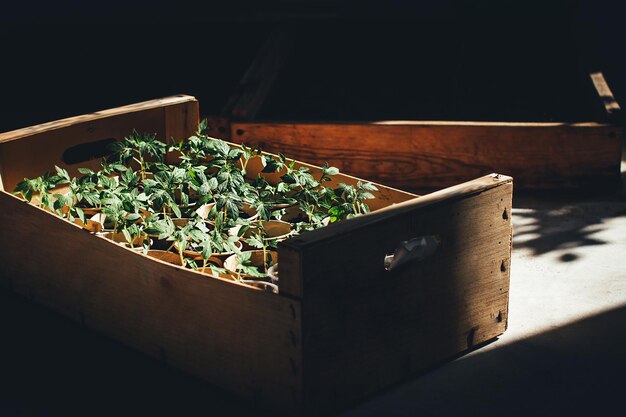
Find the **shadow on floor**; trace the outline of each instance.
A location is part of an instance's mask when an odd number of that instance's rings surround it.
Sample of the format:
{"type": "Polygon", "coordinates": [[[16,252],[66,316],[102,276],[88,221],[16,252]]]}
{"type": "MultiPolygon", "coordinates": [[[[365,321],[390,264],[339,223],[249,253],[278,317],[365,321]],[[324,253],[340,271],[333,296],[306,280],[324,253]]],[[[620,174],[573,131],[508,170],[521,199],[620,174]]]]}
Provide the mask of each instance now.
{"type": "Polygon", "coordinates": [[[406,383],[383,395],[376,397],[346,413],[345,416],[374,416],[383,415],[406,416],[482,416],[495,415],[518,416],[549,416],[616,415],[614,410],[623,410],[624,376],[626,372],[626,307],[622,307],[512,343],[464,357],[406,383]]]}
{"type": "MultiPolygon", "coordinates": [[[[129,415],[180,416],[268,416],[236,397],[202,381],[167,367],[161,363],[93,332],[5,290],[0,290],[0,325],[3,335],[0,349],[0,416],[124,416],[129,415]]],[[[410,415],[431,416],[486,415],[505,412],[507,416],[604,415],[621,405],[626,371],[626,306],[500,347],[476,352],[426,373],[372,398],[343,413],[347,416],[410,415]]]]}
{"type": "Polygon", "coordinates": [[[553,251],[561,251],[559,259],[563,262],[570,262],[578,259],[579,255],[567,251],[568,249],[607,244],[606,240],[597,236],[601,232],[606,229],[605,223],[609,220],[617,217],[626,216],[626,200],[620,196],[602,201],[596,201],[556,197],[557,198],[530,196],[523,196],[516,199],[513,214],[514,233],[513,242],[514,249],[530,249],[534,256],[542,255],[553,251]]]}
{"type": "Polygon", "coordinates": [[[69,320],[4,289],[0,290],[0,416],[68,416],[205,416],[209,415],[230,416],[266,416],[239,398],[193,377],[171,368],[156,360],[87,329],[69,320]]]}

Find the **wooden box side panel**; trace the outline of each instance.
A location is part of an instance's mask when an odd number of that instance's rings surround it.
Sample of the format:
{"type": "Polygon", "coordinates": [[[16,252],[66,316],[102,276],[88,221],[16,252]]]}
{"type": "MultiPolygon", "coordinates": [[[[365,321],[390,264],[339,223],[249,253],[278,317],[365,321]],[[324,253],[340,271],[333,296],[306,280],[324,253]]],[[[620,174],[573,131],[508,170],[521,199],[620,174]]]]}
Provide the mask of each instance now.
{"type": "Polygon", "coordinates": [[[184,370],[188,371],[264,406],[285,410],[297,409],[301,400],[302,357],[299,302],[203,275],[152,259],[93,235],[55,216],[4,192],[0,192],[0,266],[0,283],[11,287],[17,292],[81,322],[85,325],[184,370]]]}
{"type": "Polygon", "coordinates": [[[319,164],[325,161],[353,175],[399,188],[441,188],[451,186],[493,172],[501,172],[515,177],[517,186],[535,189],[549,188],[612,187],[619,182],[622,128],[616,126],[593,123],[575,124],[553,123],[392,122],[351,124],[278,122],[238,122],[232,121],[231,140],[250,145],[259,144],[269,152],[280,152],[313,164],[319,164]]]}
{"type": "Polygon", "coordinates": [[[391,218],[302,247],[301,271],[304,281],[303,318],[305,407],[315,407],[319,404],[345,405],[402,379],[416,371],[424,369],[503,333],[506,329],[510,272],[512,182],[508,180],[493,188],[462,198],[448,198],[434,204],[408,209],[391,218]],[[385,255],[392,254],[398,243],[419,236],[436,236],[440,242],[435,252],[421,261],[413,261],[393,271],[386,271],[383,265],[385,255]]]}
{"type": "MultiPolygon", "coordinates": [[[[38,176],[47,171],[53,171],[55,164],[68,170],[71,175],[77,175],[78,167],[99,168],[101,157],[90,158],[90,153],[83,154],[86,159],[73,163],[64,163],[64,153],[69,149],[77,146],[111,139],[119,140],[127,136],[135,129],[139,132],[154,133],[162,140],[169,140],[170,136],[180,139],[196,132],[199,115],[197,101],[191,96],[178,96],[176,97],[154,100],[57,121],[11,132],[0,134],[0,171],[1,183],[5,190],[11,191],[20,180],[38,176]]],[[[105,151],[107,147],[99,146],[94,151],[105,151]]]]}

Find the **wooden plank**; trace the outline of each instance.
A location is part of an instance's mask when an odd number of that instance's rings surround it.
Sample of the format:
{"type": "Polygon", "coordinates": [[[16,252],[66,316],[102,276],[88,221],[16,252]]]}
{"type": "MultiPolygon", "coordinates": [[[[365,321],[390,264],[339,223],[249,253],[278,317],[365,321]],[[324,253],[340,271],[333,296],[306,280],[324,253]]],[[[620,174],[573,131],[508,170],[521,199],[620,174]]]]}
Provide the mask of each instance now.
{"type": "Polygon", "coordinates": [[[590,77],[598,97],[602,104],[605,118],[610,121],[615,121],[621,113],[621,108],[614,96],[607,82],[606,81],[602,72],[595,72],[590,74],[590,77]]]}
{"type": "Polygon", "coordinates": [[[619,184],[622,127],[597,123],[495,123],[469,122],[419,122],[401,121],[362,123],[233,122],[231,124],[231,141],[261,146],[269,152],[281,152],[301,161],[317,164],[327,161],[350,174],[395,187],[415,189],[437,189],[460,183],[491,172],[501,172],[515,177],[518,187],[534,189],[574,188],[610,188],[619,184]]]}
{"type": "Polygon", "coordinates": [[[11,286],[17,292],[64,314],[92,329],[99,331],[166,362],[243,396],[263,406],[287,411],[297,409],[301,400],[301,357],[300,302],[207,276],[135,253],[116,244],[88,233],[64,220],[4,192],[0,192],[0,265],[0,283],[11,286]],[[24,256],[36,257],[37,262],[24,256]]]}
{"type": "MultiPolygon", "coordinates": [[[[373,234],[376,235],[378,229],[387,227],[386,225],[395,221],[402,216],[434,207],[449,205],[458,200],[465,199],[492,189],[512,183],[512,177],[497,174],[492,174],[423,196],[383,207],[370,213],[342,222],[333,224],[321,229],[309,232],[282,242],[279,246],[294,257],[298,254],[299,260],[291,260],[290,273],[285,275],[281,280],[281,289],[299,298],[305,298],[304,285],[304,262],[302,258],[309,248],[315,248],[326,245],[340,236],[350,236],[365,230],[366,232],[374,230],[373,234]],[[297,288],[298,292],[292,292],[291,288],[297,288]]],[[[394,250],[395,246],[389,250],[394,250]]]]}
{"type": "Polygon", "coordinates": [[[202,119],[207,119],[207,135],[213,137],[225,140],[230,140],[230,119],[226,117],[216,116],[212,115],[210,116],[202,116],[202,119]]]}
{"type": "MultiPolygon", "coordinates": [[[[512,181],[508,179],[494,187],[483,187],[482,193],[473,191],[459,199],[458,191],[424,204],[418,204],[421,199],[403,204],[406,210],[365,227],[341,233],[302,247],[303,317],[305,409],[331,405],[341,407],[457,354],[504,332],[507,323],[510,255],[511,251],[511,225],[512,181]],[[437,235],[441,242],[432,256],[390,272],[383,268],[383,257],[392,252],[399,242],[421,235],[437,235]]],[[[389,213],[399,210],[390,208],[389,213]]]]}
{"type": "Polygon", "coordinates": [[[197,101],[187,101],[164,107],[163,108],[165,124],[165,133],[163,139],[167,144],[171,140],[180,141],[186,139],[196,133],[198,129],[199,119],[199,109],[197,101]]]}
{"type": "MultiPolygon", "coordinates": [[[[159,138],[168,144],[173,141],[178,142],[187,138],[195,134],[198,130],[199,118],[199,107],[197,101],[185,102],[170,106],[163,107],[164,135],[159,138]]],[[[170,153],[166,153],[166,161],[172,164],[179,163],[178,154],[170,153]]]]}
{"type": "Polygon", "coordinates": [[[3,161],[3,177],[4,187],[10,192],[21,179],[39,176],[44,172],[53,169],[56,164],[68,170],[71,175],[77,175],[78,167],[98,168],[100,163],[100,158],[70,164],[63,162],[63,153],[68,149],[77,145],[109,139],[119,140],[131,133],[133,129],[142,132],[156,133],[158,138],[164,138],[168,135],[182,136],[191,134],[197,129],[198,105],[196,100],[189,96],[178,96],[169,98],[150,101],[43,124],[2,134],[0,138],[0,151],[3,161]]]}
{"type": "Polygon", "coordinates": [[[279,26],[272,33],[266,42],[260,49],[257,55],[240,82],[236,90],[223,108],[222,115],[242,120],[252,120],[258,112],[269,94],[272,86],[287,58],[288,52],[293,42],[293,33],[287,26],[279,26]]]}
{"type": "Polygon", "coordinates": [[[114,108],[83,115],[68,118],[41,124],[8,132],[0,133],[0,142],[5,142],[18,139],[53,130],[74,125],[78,123],[89,122],[113,116],[126,115],[130,113],[141,112],[147,110],[154,109],[191,101],[197,101],[194,97],[186,95],[177,95],[133,104],[114,108]]]}
{"type": "Polygon", "coordinates": [[[386,222],[392,221],[396,217],[415,210],[422,209],[432,205],[447,204],[453,201],[508,183],[513,179],[509,177],[497,174],[491,174],[466,183],[456,185],[427,195],[393,203],[378,207],[371,213],[325,227],[284,241],[279,244],[279,257],[281,261],[281,292],[301,299],[305,297],[303,270],[303,257],[307,248],[322,245],[340,235],[350,235],[361,229],[371,230],[386,222]]]}

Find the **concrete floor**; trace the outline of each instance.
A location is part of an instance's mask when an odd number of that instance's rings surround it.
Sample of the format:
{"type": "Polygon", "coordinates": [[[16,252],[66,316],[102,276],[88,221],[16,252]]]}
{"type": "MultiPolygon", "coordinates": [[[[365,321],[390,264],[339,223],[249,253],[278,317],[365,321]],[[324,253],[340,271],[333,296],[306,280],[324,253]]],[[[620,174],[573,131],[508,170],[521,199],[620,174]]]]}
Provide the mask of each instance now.
{"type": "Polygon", "coordinates": [[[581,415],[624,415],[623,403],[626,369],[626,199],[623,193],[608,198],[590,199],[518,197],[514,199],[513,221],[514,229],[514,244],[511,273],[509,328],[497,341],[361,404],[342,415],[353,417],[379,415],[414,416],[443,416],[504,414],[526,416],[581,415]]]}
{"type": "MultiPolygon", "coordinates": [[[[515,196],[513,213],[514,245],[511,273],[509,330],[493,343],[372,397],[340,415],[351,417],[380,415],[435,416],[486,415],[497,412],[509,415],[624,415],[622,408],[626,368],[626,191],[598,198],[515,196]]],[[[265,415],[231,395],[80,327],[2,289],[0,293],[0,325],[4,336],[0,341],[0,416],[169,415],[265,415]]]]}

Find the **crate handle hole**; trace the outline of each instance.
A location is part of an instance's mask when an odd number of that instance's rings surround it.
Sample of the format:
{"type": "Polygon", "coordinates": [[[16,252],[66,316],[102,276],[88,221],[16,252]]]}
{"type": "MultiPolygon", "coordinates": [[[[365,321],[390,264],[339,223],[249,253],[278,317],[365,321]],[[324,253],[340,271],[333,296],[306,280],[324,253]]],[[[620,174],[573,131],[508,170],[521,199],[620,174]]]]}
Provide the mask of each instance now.
{"type": "Polygon", "coordinates": [[[393,254],[388,254],[384,256],[384,266],[385,270],[390,271],[397,269],[401,266],[413,261],[419,261],[425,259],[433,254],[437,249],[441,241],[440,237],[435,235],[427,235],[413,238],[409,240],[400,242],[397,246],[393,254]]]}
{"type": "Polygon", "coordinates": [[[72,165],[98,159],[110,155],[110,145],[117,141],[113,138],[107,138],[70,147],[63,152],[62,159],[63,162],[68,165],[72,165]]]}

